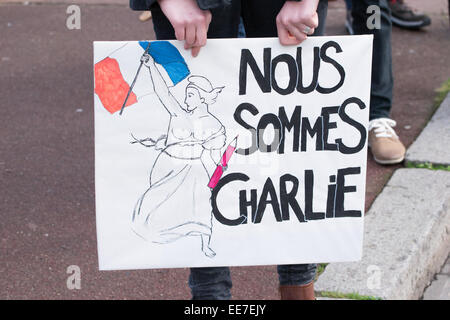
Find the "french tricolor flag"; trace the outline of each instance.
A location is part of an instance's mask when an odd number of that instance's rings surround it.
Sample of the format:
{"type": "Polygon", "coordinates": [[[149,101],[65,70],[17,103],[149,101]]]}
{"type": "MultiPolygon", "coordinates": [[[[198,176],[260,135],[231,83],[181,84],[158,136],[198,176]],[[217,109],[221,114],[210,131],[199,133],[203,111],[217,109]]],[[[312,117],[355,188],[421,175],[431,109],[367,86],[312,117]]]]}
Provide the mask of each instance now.
{"type": "Polygon", "coordinates": [[[176,47],[167,41],[140,41],[136,42],[119,43],[117,48],[111,48],[113,51],[106,53],[103,59],[95,63],[94,67],[95,87],[94,91],[97,95],[105,109],[112,114],[122,109],[122,106],[128,107],[138,102],[140,96],[146,95],[151,85],[147,82],[148,78],[143,79],[138,75],[143,71],[140,60],[142,54],[146,51],[151,55],[156,63],[161,65],[174,85],[185,79],[190,73],[189,69],[184,59],[176,47]],[[130,73],[122,70],[136,70],[130,73]]]}

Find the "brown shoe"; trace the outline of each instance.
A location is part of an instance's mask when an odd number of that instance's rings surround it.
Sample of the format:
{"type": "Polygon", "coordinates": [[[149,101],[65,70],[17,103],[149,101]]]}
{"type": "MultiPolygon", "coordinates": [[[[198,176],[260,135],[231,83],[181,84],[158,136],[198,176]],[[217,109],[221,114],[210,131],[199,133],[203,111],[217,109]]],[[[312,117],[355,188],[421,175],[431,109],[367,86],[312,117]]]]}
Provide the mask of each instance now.
{"type": "Polygon", "coordinates": [[[368,144],[371,149],[375,161],[380,164],[396,164],[402,162],[404,159],[406,150],[404,146],[393,129],[396,125],[395,121],[388,118],[378,118],[380,119],[375,119],[369,122],[369,131],[368,144]]]}
{"type": "Polygon", "coordinates": [[[282,300],[315,300],[314,285],[314,281],[313,281],[308,284],[302,285],[288,285],[280,286],[279,288],[281,299],[282,300]]]}

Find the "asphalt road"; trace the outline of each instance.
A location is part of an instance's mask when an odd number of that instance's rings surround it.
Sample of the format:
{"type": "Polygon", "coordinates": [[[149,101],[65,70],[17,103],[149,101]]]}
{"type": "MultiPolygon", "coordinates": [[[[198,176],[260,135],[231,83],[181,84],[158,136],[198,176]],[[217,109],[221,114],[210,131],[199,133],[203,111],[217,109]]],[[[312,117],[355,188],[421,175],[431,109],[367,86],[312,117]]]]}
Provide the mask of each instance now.
{"type": "MultiPolygon", "coordinates": [[[[94,145],[92,40],[133,40],[154,38],[151,22],[142,23],[137,19],[138,14],[121,5],[81,5],[81,30],[67,30],[66,25],[66,4],[21,5],[0,3],[0,196],[0,299],[189,299],[190,293],[187,285],[188,269],[99,272],[97,262],[94,192],[94,145]],[[66,287],[67,268],[72,265],[80,266],[81,273],[81,290],[70,290],[66,287]]],[[[433,112],[434,90],[450,76],[450,38],[446,0],[422,2],[415,0],[410,2],[431,14],[434,23],[425,30],[415,32],[393,29],[393,48],[395,84],[392,117],[398,121],[398,134],[408,146],[420,132],[433,112]]],[[[234,287],[232,296],[236,299],[277,299],[277,274],[274,266],[261,267],[232,267],[234,287]]],[[[382,188],[394,170],[401,166],[385,167],[374,164],[369,153],[367,185],[367,209],[382,188]]],[[[330,3],[327,34],[345,34],[343,3],[330,3]]]]}

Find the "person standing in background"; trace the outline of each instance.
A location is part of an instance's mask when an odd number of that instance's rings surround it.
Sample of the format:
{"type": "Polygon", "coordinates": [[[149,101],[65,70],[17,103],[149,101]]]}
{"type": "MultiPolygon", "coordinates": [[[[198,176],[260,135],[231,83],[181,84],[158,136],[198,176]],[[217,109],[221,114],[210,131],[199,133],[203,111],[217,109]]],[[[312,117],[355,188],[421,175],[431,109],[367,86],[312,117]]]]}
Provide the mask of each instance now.
{"type": "Polygon", "coordinates": [[[392,19],[390,5],[387,0],[346,0],[348,9],[347,16],[346,27],[350,34],[373,34],[374,38],[373,47],[372,73],[371,88],[371,95],[369,119],[369,136],[368,141],[374,160],[378,163],[383,165],[396,164],[404,160],[406,149],[393,128],[396,126],[396,121],[390,118],[390,114],[393,102],[393,83],[392,60],[391,38],[392,26],[392,19]],[[372,11],[367,12],[367,8],[373,5],[380,7],[380,26],[375,28],[368,28],[367,21],[373,13],[372,11]]]}

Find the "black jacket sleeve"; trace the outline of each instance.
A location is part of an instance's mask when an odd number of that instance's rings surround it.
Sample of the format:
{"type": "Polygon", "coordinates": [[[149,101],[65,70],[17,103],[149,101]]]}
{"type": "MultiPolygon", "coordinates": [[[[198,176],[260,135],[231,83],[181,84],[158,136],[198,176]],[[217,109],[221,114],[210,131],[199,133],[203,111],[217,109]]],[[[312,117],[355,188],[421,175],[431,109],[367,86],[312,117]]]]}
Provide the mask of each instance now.
{"type": "MultiPolygon", "coordinates": [[[[224,6],[230,4],[231,0],[197,0],[198,6],[203,10],[212,9],[224,6]]],[[[155,0],[130,0],[130,8],[134,10],[149,10],[151,6],[157,3],[157,1],[155,0]]]]}
{"type": "Polygon", "coordinates": [[[129,2],[131,10],[149,10],[151,6],[157,2],[156,0],[130,0],[129,2]]]}

